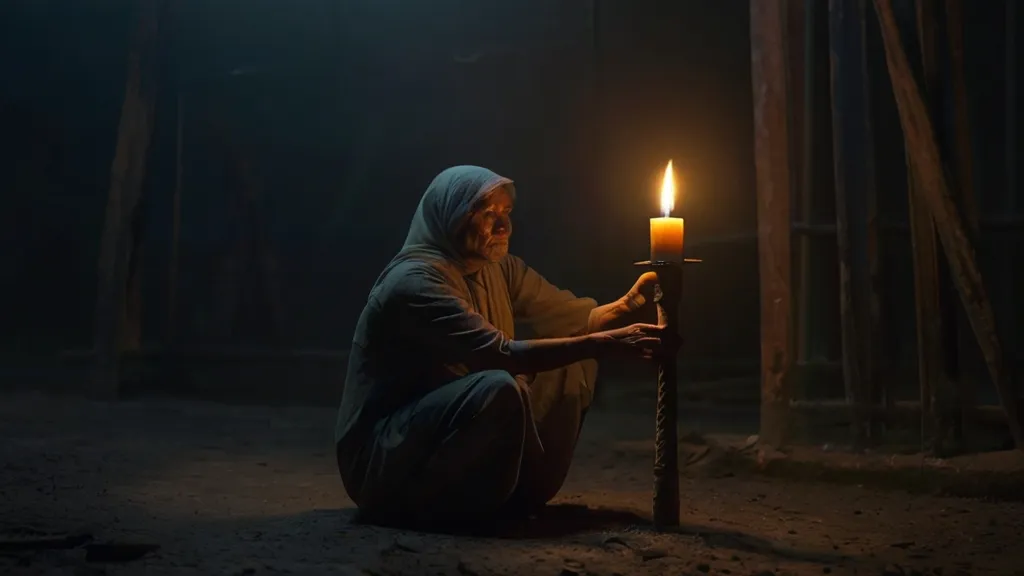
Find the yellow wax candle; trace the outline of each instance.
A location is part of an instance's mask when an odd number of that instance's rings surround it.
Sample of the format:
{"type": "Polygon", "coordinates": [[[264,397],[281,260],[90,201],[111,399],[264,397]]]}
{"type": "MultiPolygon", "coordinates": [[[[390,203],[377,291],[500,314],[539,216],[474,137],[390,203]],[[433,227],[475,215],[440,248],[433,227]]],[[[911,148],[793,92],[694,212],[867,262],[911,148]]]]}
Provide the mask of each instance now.
{"type": "Polygon", "coordinates": [[[655,261],[676,262],[681,263],[683,259],[684,235],[684,219],[669,217],[650,218],[650,260],[655,261]]]}
{"type": "Polygon", "coordinates": [[[675,197],[675,184],[672,169],[672,162],[669,161],[664,174],[661,191],[661,206],[663,217],[650,219],[650,235],[651,261],[677,262],[682,264],[683,258],[685,223],[684,219],[671,217],[669,215],[674,207],[675,197]]]}

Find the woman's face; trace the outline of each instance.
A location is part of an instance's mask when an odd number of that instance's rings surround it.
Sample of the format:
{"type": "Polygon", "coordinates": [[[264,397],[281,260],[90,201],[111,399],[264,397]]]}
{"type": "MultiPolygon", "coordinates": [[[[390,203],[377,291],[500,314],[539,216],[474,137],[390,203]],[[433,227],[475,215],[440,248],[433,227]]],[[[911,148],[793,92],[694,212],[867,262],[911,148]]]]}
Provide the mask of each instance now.
{"type": "Polygon", "coordinates": [[[496,263],[508,253],[509,239],[512,231],[510,216],[513,206],[512,196],[506,186],[501,186],[483,197],[471,214],[463,233],[461,245],[464,257],[471,259],[479,259],[496,263]]]}

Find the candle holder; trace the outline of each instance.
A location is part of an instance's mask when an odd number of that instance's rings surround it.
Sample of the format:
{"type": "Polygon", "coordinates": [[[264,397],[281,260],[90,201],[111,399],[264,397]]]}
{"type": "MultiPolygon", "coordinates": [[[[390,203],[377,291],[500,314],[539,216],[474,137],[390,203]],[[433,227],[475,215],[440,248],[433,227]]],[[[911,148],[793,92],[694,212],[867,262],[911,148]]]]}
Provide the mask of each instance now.
{"type": "MultiPolygon", "coordinates": [[[[678,354],[664,355],[659,361],[657,389],[656,423],[653,470],[654,481],[653,500],[653,523],[655,530],[665,530],[680,526],[679,468],[678,463],[678,383],[677,368],[678,354]]],[[[687,259],[681,262],[651,261],[636,262],[635,266],[646,268],[655,272],[659,278],[654,298],[657,307],[658,323],[666,327],[669,334],[679,335],[678,314],[682,291],[683,268],[687,265],[701,263],[700,259],[687,259]]]]}

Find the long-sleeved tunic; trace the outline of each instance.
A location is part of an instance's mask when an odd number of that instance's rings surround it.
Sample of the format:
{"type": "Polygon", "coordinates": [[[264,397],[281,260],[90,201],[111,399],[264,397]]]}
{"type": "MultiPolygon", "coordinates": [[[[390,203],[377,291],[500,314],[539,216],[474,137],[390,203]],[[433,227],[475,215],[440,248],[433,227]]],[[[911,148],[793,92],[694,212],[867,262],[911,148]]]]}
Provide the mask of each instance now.
{"type": "Polygon", "coordinates": [[[503,370],[517,324],[528,328],[534,338],[567,336],[583,332],[596,302],[555,287],[513,254],[467,274],[456,247],[458,230],[478,200],[500,185],[514,192],[511,181],[483,168],[462,165],[442,172],[427,189],[415,214],[404,247],[381,274],[372,290],[355,329],[335,434],[340,468],[347,490],[360,507],[407,509],[426,506],[432,498],[442,504],[454,497],[467,499],[467,506],[480,508],[458,477],[472,474],[486,504],[500,505],[517,488],[524,490],[524,459],[549,469],[543,492],[542,500],[552,497],[564,478],[583,414],[590,402],[597,365],[587,362],[536,375],[510,374],[503,370]],[[523,409],[528,417],[521,425],[501,424],[502,418],[523,419],[523,409]],[[546,429],[557,429],[556,438],[544,438],[546,429]],[[434,482],[429,478],[431,469],[441,476],[434,482]],[[520,390],[519,396],[501,390],[520,390]]]}

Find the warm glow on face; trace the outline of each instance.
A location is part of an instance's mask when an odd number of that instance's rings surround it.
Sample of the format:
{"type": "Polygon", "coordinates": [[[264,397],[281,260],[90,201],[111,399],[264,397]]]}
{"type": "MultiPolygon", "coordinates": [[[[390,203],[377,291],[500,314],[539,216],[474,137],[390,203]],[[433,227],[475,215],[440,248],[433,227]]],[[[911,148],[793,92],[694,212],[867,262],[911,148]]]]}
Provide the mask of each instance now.
{"type": "Polygon", "coordinates": [[[676,187],[672,167],[672,161],[670,160],[667,165],[664,175],[661,190],[661,197],[660,199],[663,216],[668,217],[674,208],[676,191],[676,187]]]}

